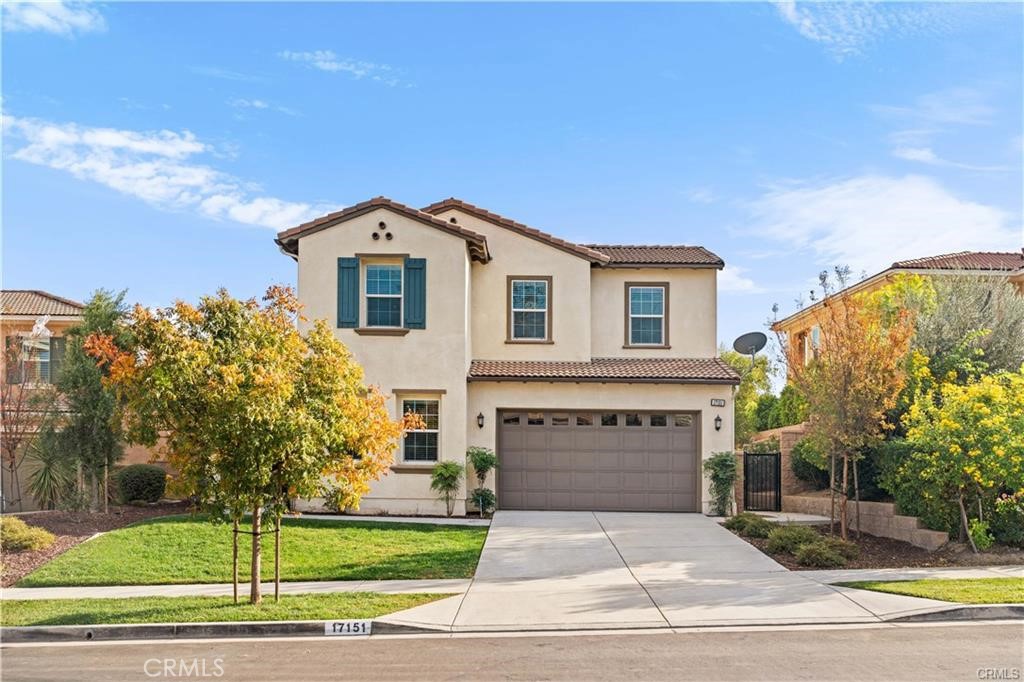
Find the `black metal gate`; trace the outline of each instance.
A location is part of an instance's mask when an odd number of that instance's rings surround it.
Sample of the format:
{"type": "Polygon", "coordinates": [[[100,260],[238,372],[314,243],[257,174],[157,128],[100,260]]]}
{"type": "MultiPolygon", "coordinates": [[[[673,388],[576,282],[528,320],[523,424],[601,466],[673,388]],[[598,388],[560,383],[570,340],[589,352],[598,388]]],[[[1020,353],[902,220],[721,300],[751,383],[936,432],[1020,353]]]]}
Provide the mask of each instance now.
{"type": "Polygon", "coordinates": [[[781,511],[781,472],[780,467],[781,453],[750,453],[744,452],[744,509],[751,511],[781,511]]]}

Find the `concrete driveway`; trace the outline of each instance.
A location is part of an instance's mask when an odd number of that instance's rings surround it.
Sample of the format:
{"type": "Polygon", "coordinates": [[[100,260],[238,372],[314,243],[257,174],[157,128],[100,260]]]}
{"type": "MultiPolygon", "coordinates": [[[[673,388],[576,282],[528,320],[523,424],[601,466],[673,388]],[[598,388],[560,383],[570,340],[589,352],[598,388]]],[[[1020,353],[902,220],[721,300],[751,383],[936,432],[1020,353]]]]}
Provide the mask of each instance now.
{"type": "Polygon", "coordinates": [[[699,514],[588,512],[501,512],[495,514],[473,582],[465,594],[397,614],[385,620],[462,631],[672,627],[748,623],[876,622],[883,613],[936,608],[944,603],[828,586],[787,569],[720,526],[715,520],[699,514]],[[851,599],[848,592],[866,595],[867,606],[851,599]]]}

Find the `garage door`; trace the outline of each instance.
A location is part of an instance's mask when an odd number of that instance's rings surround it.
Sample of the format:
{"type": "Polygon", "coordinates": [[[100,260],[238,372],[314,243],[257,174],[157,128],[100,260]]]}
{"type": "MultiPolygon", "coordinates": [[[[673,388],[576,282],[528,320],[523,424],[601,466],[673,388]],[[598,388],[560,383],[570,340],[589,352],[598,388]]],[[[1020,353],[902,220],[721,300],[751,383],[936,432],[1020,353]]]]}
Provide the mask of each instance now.
{"type": "Polygon", "coordinates": [[[499,431],[498,508],[505,509],[658,511],[700,511],[699,415],[693,413],[637,412],[509,411],[499,412],[499,431]]]}

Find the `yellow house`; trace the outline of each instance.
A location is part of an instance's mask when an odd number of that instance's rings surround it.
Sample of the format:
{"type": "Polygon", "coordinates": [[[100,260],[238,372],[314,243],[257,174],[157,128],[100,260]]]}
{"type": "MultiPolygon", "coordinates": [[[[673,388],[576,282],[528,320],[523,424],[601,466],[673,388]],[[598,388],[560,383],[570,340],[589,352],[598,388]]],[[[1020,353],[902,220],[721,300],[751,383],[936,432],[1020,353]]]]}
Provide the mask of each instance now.
{"type": "Polygon", "coordinates": [[[820,300],[773,324],[772,330],[783,333],[790,346],[789,356],[805,363],[810,362],[821,350],[820,330],[818,320],[826,301],[841,300],[851,294],[874,291],[886,285],[896,274],[914,274],[928,276],[959,275],[1005,277],[1024,295],[1024,250],[1016,252],[978,252],[966,251],[894,262],[890,267],[827,298],[820,300]]]}
{"type": "Polygon", "coordinates": [[[361,505],[365,513],[438,514],[445,508],[428,486],[436,462],[464,462],[467,446],[494,448],[500,463],[490,482],[502,509],[708,511],[710,498],[700,464],[714,452],[733,449],[732,392],[740,377],[716,356],[717,274],[724,262],[700,246],[586,245],[573,243],[457,199],[447,199],[418,210],[380,196],[278,234],[277,245],[298,264],[298,292],[308,319],[327,319],[364,368],[367,381],[388,393],[393,416],[413,411],[424,418],[425,428],[405,434],[389,475],[376,483],[361,505]]]}

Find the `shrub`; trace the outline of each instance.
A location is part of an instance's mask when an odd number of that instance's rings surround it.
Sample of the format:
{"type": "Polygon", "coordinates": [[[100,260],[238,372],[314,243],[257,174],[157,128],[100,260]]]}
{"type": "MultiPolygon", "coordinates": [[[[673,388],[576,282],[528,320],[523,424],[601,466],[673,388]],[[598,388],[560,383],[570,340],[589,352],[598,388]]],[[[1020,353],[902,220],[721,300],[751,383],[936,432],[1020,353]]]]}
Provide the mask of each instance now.
{"type": "Polygon", "coordinates": [[[703,468],[710,480],[710,491],[712,499],[712,513],[719,516],[725,516],[731,512],[737,474],[736,455],[732,452],[719,452],[714,454],[703,463],[703,468]]]}
{"type": "Polygon", "coordinates": [[[739,530],[740,534],[749,538],[759,538],[763,539],[768,537],[778,526],[764,518],[755,516],[755,518],[747,522],[743,528],[739,530]]]}
{"type": "Polygon", "coordinates": [[[820,568],[833,568],[845,566],[847,560],[839,552],[824,541],[819,541],[799,546],[793,555],[801,566],[820,568]]]}
{"type": "Polygon", "coordinates": [[[431,476],[430,488],[436,492],[445,501],[447,516],[452,516],[454,509],[454,498],[460,487],[463,476],[465,472],[465,467],[457,462],[447,461],[438,463],[434,466],[431,476]]]}
{"type": "Polygon", "coordinates": [[[847,560],[851,560],[856,559],[859,555],[859,547],[853,542],[843,540],[837,537],[824,537],[820,539],[821,543],[833,550],[847,560]]]}
{"type": "Polygon", "coordinates": [[[162,499],[166,488],[166,474],[163,469],[158,466],[149,464],[135,464],[124,467],[118,474],[117,479],[118,489],[121,500],[126,503],[139,502],[155,503],[162,499]]]}
{"type": "Polygon", "coordinates": [[[763,431],[782,426],[777,420],[778,414],[778,406],[779,398],[773,394],[769,393],[765,393],[758,398],[755,408],[755,426],[758,431],[763,431]]]}
{"type": "Polygon", "coordinates": [[[790,464],[794,474],[798,479],[814,485],[816,489],[826,489],[829,483],[828,460],[826,456],[811,438],[803,438],[794,445],[790,457],[790,464]]]}
{"type": "Polygon", "coordinates": [[[490,471],[498,467],[498,462],[497,457],[493,451],[487,448],[479,447],[471,447],[467,449],[467,459],[471,465],[480,486],[484,485],[487,476],[490,471]]]}
{"type": "Polygon", "coordinates": [[[996,500],[990,523],[993,536],[996,542],[1000,544],[1024,548],[1024,489],[1012,494],[1003,494],[996,500]]]}
{"type": "Polygon", "coordinates": [[[5,516],[0,518],[0,547],[5,551],[39,550],[44,549],[52,545],[56,538],[53,534],[42,528],[30,526],[18,517],[5,516]]]}
{"type": "Polygon", "coordinates": [[[795,525],[787,525],[772,530],[768,537],[767,550],[771,554],[780,553],[792,554],[802,545],[820,540],[822,536],[815,530],[807,526],[795,525]]]}
{"type": "Polygon", "coordinates": [[[787,426],[802,423],[808,419],[808,403],[792,383],[788,383],[781,391],[776,408],[776,413],[771,420],[781,426],[787,426]]]}
{"type": "Polygon", "coordinates": [[[772,436],[765,440],[752,442],[744,445],[743,450],[747,453],[778,453],[780,450],[780,443],[778,437],[772,436]]]}
{"type": "Polygon", "coordinates": [[[743,512],[727,519],[723,524],[726,529],[739,532],[743,530],[750,521],[762,518],[750,512],[743,512]]]}
{"type": "Polygon", "coordinates": [[[989,531],[989,523],[976,519],[971,519],[969,525],[969,533],[977,549],[983,551],[989,549],[994,543],[994,537],[989,531]]]}
{"type": "Polygon", "coordinates": [[[481,516],[488,516],[494,509],[496,505],[496,498],[495,494],[491,489],[484,487],[478,487],[471,492],[470,497],[471,501],[476,505],[480,512],[481,516]]]}

